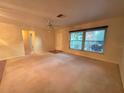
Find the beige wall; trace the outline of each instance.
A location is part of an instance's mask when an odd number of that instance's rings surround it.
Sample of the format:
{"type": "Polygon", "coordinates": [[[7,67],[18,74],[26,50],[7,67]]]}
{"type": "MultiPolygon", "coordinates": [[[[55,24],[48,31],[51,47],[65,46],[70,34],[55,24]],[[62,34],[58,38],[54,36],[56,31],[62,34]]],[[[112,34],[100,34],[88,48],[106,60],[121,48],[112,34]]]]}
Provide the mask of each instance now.
{"type": "Polygon", "coordinates": [[[25,30],[21,31],[23,32],[23,37],[25,52],[25,54],[28,55],[32,53],[42,53],[47,52],[51,50],[54,50],[55,48],[55,41],[54,37],[55,39],[55,35],[54,31],[52,31],[50,32],[45,30],[39,29],[34,28],[36,29],[32,31],[33,30],[25,30]],[[32,40],[33,39],[32,45],[33,43],[33,48],[31,48],[30,41],[30,34],[31,32],[33,36],[32,40]]]}
{"type": "Polygon", "coordinates": [[[100,60],[116,63],[119,64],[117,63],[121,62],[122,56],[122,43],[124,39],[123,30],[122,30],[124,26],[123,21],[124,23],[124,17],[120,17],[118,18],[114,18],[103,20],[96,21],[87,23],[85,24],[77,25],[69,27],[64,28],[56,31],[56,49],[58,50],[62,50],[66,52],[79,55],[88,57],[100,60]],[[104,54],[90,53],[91,52],[78,51],[69,49],[69,31],[78,29],[82,29],[95,27],[100,26],[105,26],[103,25],[107,25],[109,26],[108,28],[105,44],[105,49],[104,54]]]}
{"type": "Polygon", "coordinates": [[[54,50],[55,48],[55,35],[54,31],[48,32],[50,31],[45,30],[37,29],[35,30],[36,34],[36,38],[35,42],[34,51],[37,53],[42,53],[47,52],[51,50],[54,50]]]}
{"type": "Polygon", "coordinates": [[[21,56],[25,55],[24,54],[23,39],[22,41],[21,29],[17,26],[10,24],[4,23],[0,23],[0,60],[11,58],[21,56]]]}
{"type": "Polygon", "coordinates": [[[123,49],[123,53],[122,62],[120,64],[120,69],[122,78],[123,86],[124,88],[124,47],[123,49]]]}
{"type": "MultiPolygon", "coordinates": [[[[123,47],[122,45],[123,52],[122,61],[119,63],[121,75],[122,77],[123,87],[124,89],[124,41],[123,42],[123,47]]],[[[124,27],[123,29],[123,36],[124,36],[124,27]]],[[[123,37],[123,41],[124,39],[124,37],[123,37]]],[[[123,22],[123,24],[124,24],[124,23],[123,22]]]]}
{"type": "MultiPolygon", "coordinates": [[[[0,60],[9,59],[16,57],[23,56],[26,54],[31,54],[31,50],[29,44],[29,33],[30,32],[26,31],[28,33],[22,33],[23,29],[17,25],[8,23],[0,23],[0,60]]],[[[49,32],[45,30],[34,28],[33,27],[35,34],[35,41],[33,37],[33,42],[34,52],[38,53],[42,53],[47,52],[51,50],[54,50],[55,48],[55,41],[54,37],[55,37],[54,31],[50,32],[49,32]]],[[[29,28],[30,30],[30,27],[29,28]]]]}

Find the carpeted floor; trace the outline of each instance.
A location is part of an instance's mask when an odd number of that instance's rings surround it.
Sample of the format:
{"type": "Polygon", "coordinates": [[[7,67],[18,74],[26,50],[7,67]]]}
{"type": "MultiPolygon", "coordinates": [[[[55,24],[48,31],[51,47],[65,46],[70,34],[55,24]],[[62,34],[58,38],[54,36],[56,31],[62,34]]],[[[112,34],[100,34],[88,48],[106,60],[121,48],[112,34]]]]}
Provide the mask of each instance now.
{"type": "Polygon", "coordinates": [[[61,53],[57,54],[52,54],[36,55],[28,56],[11,60],[7,61],[6,67],[4,73],[0,88],[0,93],[123,93],[123,90],[119,72],[118,65],[113,64],[94,60],[77,56],[61,53]]]}

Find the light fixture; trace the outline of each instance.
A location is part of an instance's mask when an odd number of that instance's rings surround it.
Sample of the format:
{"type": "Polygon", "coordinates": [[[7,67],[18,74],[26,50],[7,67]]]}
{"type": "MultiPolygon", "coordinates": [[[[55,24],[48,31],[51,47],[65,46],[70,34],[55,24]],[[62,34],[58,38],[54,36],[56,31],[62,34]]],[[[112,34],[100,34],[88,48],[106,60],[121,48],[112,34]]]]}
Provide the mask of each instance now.
{"type": "MultiPolygon", "coordinates": [[[[53,20],[48,18],[48,26],[47,24],[48,28],[48,31],[54,31],[55,29],[55,25],[53,24],[53,20]]],[[[60,14],[55,17],[59,18],[65,18],[66,16],[62,14],[60,14]]]]}
{"type": "Polygon", "coordinates": [[[48,31],[53,31],[54,29],[54,27],[51,20],[48,20],[48,31]]]}
{"type": "Polygon", "coordinates": [[[50,31],[54,31],[54,27],[52,21],[53,20],[48,19],[48,26],[47,24],[48,28],[49,33],[50,31]]]}

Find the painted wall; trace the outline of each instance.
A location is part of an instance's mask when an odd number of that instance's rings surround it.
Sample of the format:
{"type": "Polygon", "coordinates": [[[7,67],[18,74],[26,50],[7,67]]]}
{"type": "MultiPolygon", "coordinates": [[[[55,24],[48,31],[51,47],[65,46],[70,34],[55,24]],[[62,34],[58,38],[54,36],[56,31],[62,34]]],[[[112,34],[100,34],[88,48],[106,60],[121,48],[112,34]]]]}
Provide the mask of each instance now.
{"type": "MultiPolygon", "coordinates": [[[[0,60],[8,59],[15,58],[13,57],[25,56],[25,54],[31,54],[31,49],[29,43],[30,45],[29,40],[29,34],[31,31],[30,32],[26,31],[25,33],[22,32],[22,28],[15,24],[5,23],[0,23],[0,60]]],[[[42,53],[50,51],[50,50],[54,50],[55,48],[55,38],[54,40],[55,36],[54,31],[50,32],[48,32],[48,31],[36,28],[33,28],[35,32],[35,38],[33,38],[33,42],[34,52],[38,53],[42,53]]],[[[30,30],[30,27],[29,28],[30,30]]]]}
{"type": "Polygon", "coordinates": [[[122,43],[124,39],[123,29],[124,25],[123,23],[124,21],[124,17],[120,17],[116,18],[112,18],[110,19],[100,20],[96,21],[87,23],[86,24],[76,25],[64,28],[56,31],[56,48],[57,50],[61,50],[66,52],[74,54],[88,57],[96,59],[105,61],[110,62],[117,63],[117,65],[120,61],[121,63],[122,55],[122,43]],[[104,54],[90,53],[91,52],[78,51],[69,49],[69,31],[73,30],[89,28],[101,26],[105,26],[103,25],[107,25],[109,26],[108,29],[105,42],[105,49],[104,54]]]}
{"type": "MultiPolygon", "coordinates": [[[[119,65],[120,66],[121,78],[122,76],[123,87],[124,89],[124,36],[123,38],[123,44],[122,42],[123,46],[122,44],[123,53],[122,60],[119,65]]],[[[123,31],[123,37],[124,35],[124,27],[122,31],[123,31]]],[[[124,22],[123,23],[124,25],[124,22]]]]}
{"type": "Polygon", "coordinates": [[[122,62],[120,64],[120,70],[122,78],[123,86],[124,88],[124,47],[123,49],[123,53],[122,62]]]}
{"type": "Polygon", "coordinates": [[[19,27],[11,24],[4,23],[0,23],[0,60],[11,58],[21,56],[25,55],[24,54],[24,50],[22,37],[21,30],[19,27]]]}
{"type": "Polygon", "coordinates": [[[54,37],[55,39],[55,35],[54,31],[49,32],[49,31],[41,29],[34,28],[36,29],[32,30],[23,30],[22,32],[24,44],[25,53],[26,55],[30,55],[32,53],[42,53],[47,52],[51,50],[54,50],[55,48],[55,41],[54,37]],[[32,45],[30,45],[30,35],[32,32],[32,45]]]}
{"type": "Polygon", "coordinates": [[[55,50],[55,35],[54,31],[49,32],[49,31],[46,30],[36,29],[36,37],[34,51],[37,53],[42,53],[47,52],[51,50],[55,50]]]}

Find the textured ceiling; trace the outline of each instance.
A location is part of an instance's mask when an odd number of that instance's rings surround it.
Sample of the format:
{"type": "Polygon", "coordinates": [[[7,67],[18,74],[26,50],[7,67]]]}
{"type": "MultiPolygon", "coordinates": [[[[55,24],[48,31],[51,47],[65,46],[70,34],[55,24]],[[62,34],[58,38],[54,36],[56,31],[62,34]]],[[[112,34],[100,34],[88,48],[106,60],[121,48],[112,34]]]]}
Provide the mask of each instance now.
{"type": "Polygon", "coordinates": [[[53,24],[59,27],[67,26],[69,25],[81,23],[95,20],[100,19],[107,18],[115,16],[119,16],[124,15],[124,0],[1,0],[0,3],[0,20],[3,21],[11,22],[15,23],[35,26],[44,28],[46,27],[48,23],[48,19],[49,19],[53,20],[53,24]],[[65,17],[61,19],[57,18],[56,16],[61,13],[65,15],[65,17]]]}

